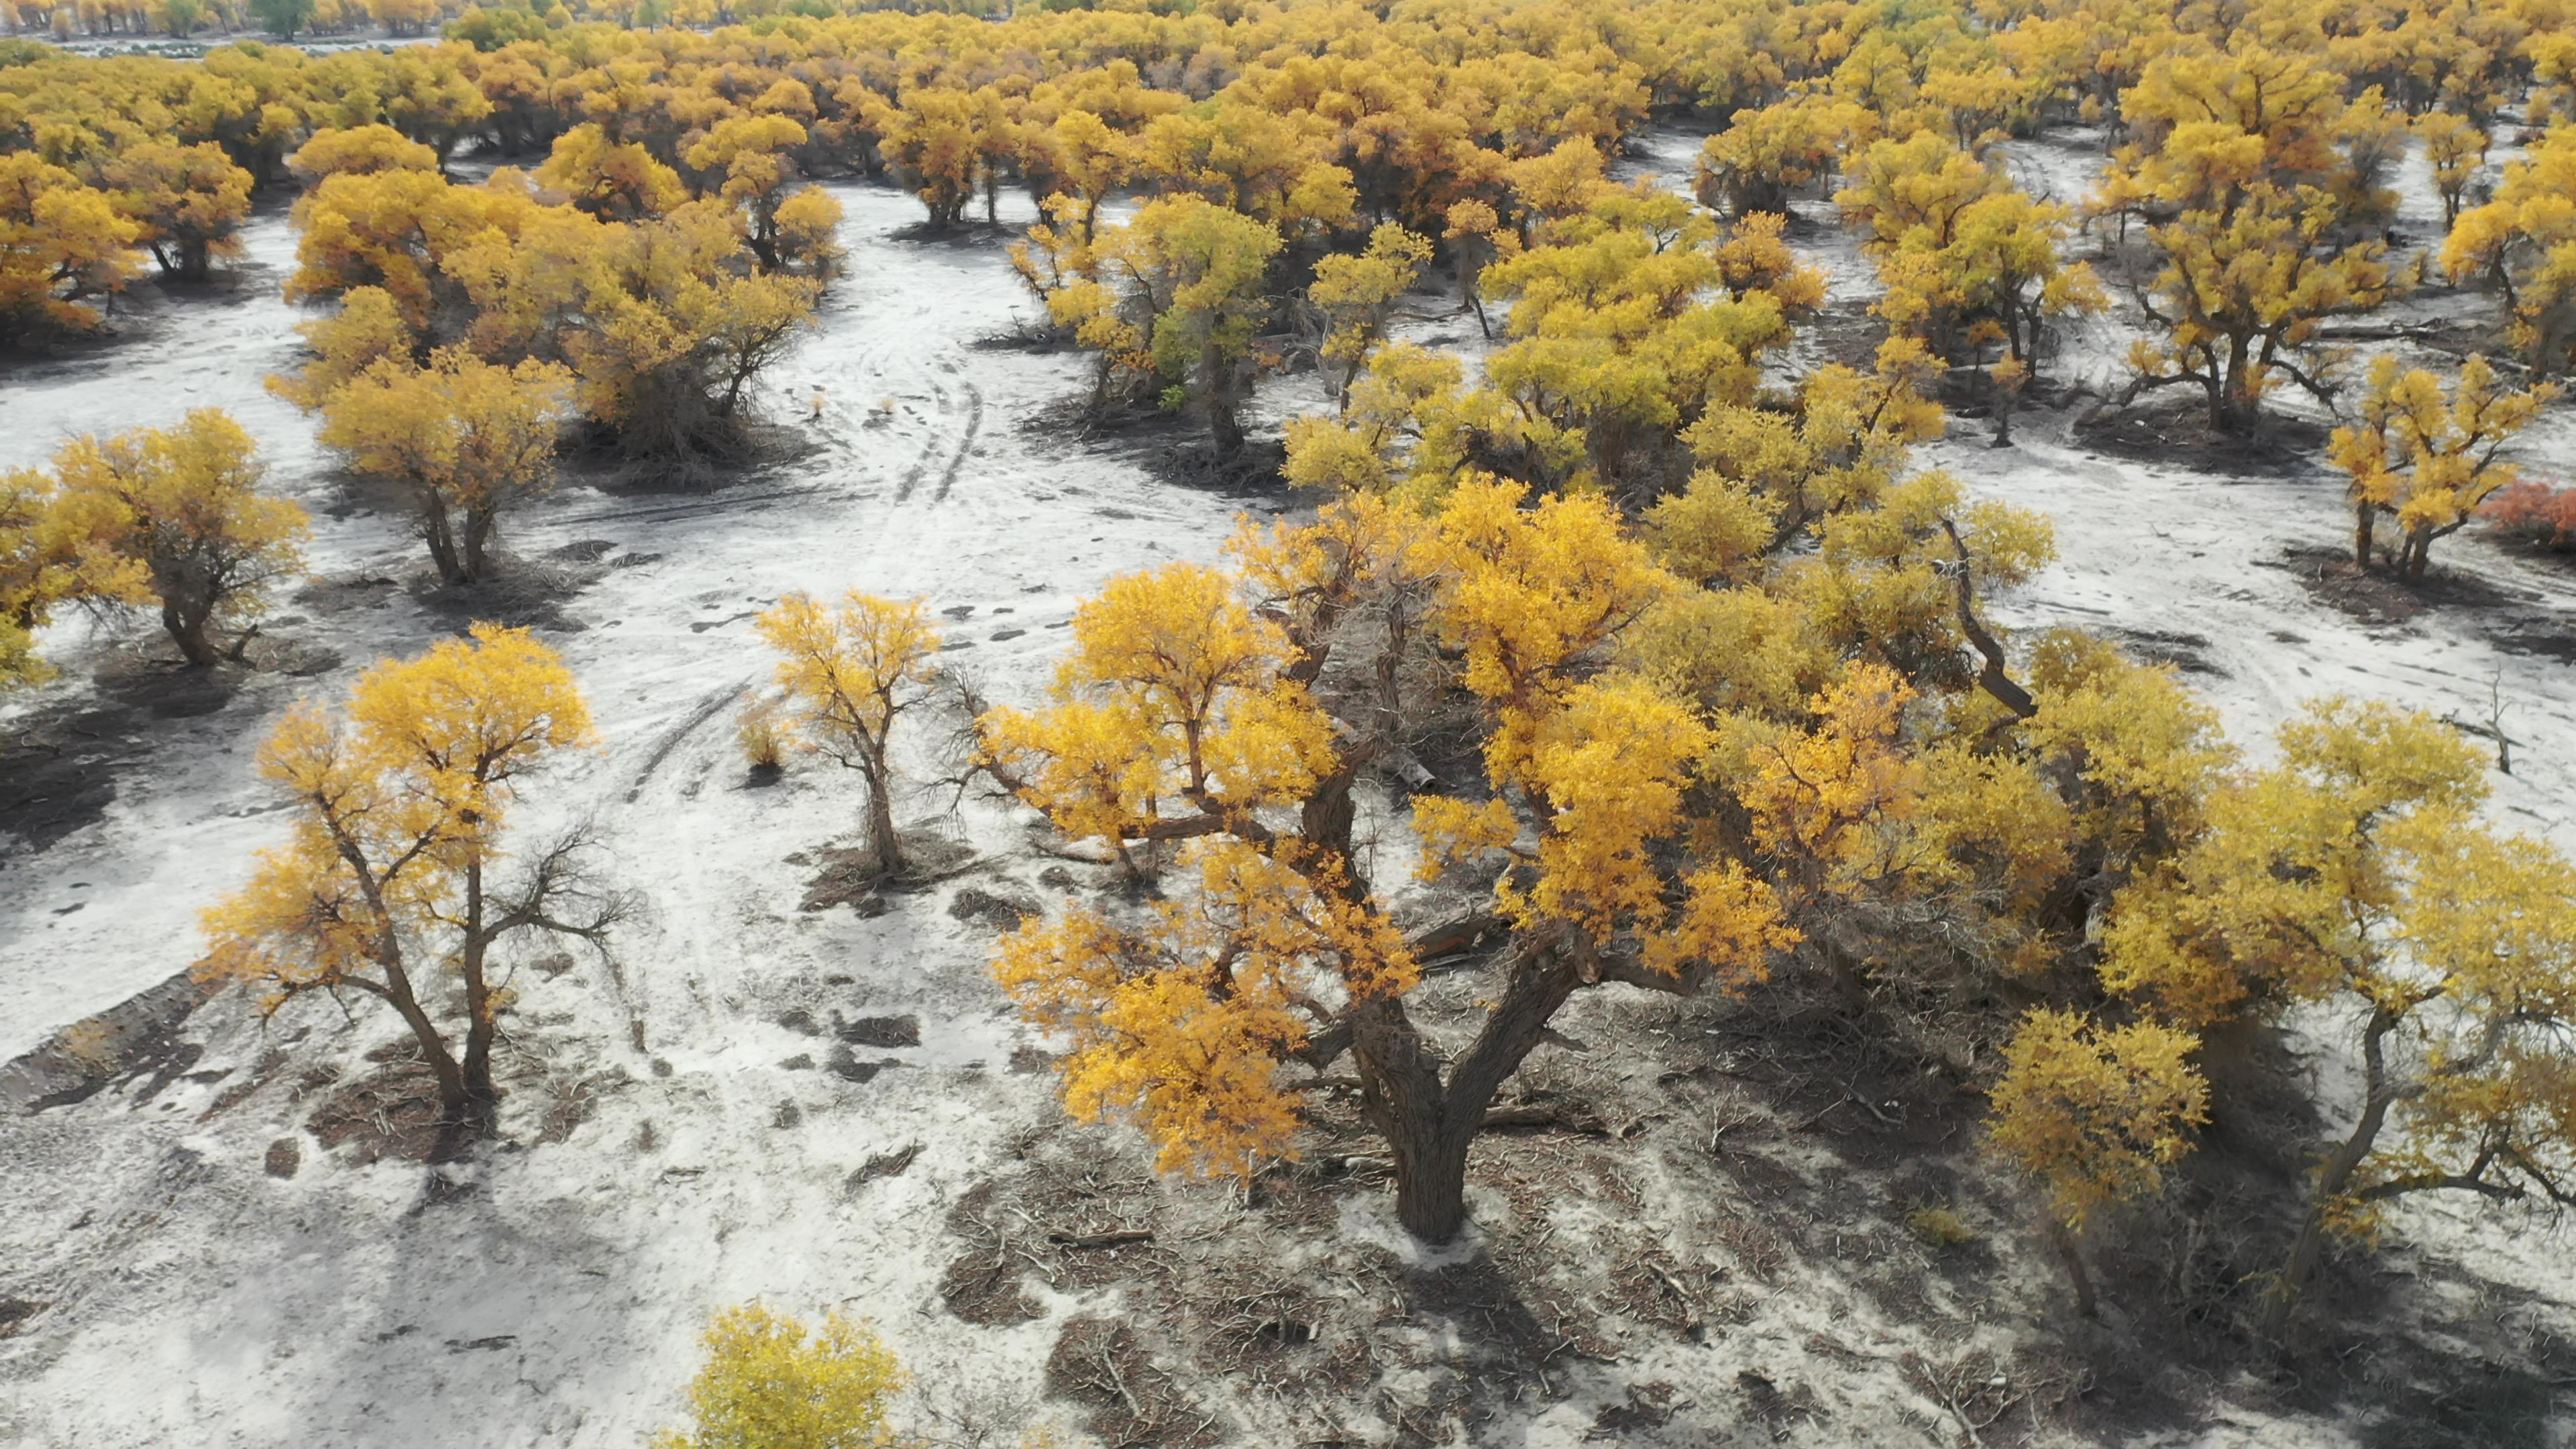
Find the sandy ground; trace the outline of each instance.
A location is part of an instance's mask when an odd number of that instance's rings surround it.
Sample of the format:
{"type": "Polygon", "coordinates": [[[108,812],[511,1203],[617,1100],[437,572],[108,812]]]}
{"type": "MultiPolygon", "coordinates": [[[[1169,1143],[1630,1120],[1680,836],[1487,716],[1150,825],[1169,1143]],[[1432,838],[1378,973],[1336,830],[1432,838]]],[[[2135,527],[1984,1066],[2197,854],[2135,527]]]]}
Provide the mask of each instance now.
{"type": "MultiPolygon", "coordinates": [[[[566,573],[560,597],[521,603],[588,689],[607,743],[533,790],[523,829],[593,820],[648,917],[620,940],[615,963],[529,977],[508,1063],[515,1145],[426,1183],[420,1166],[322,1147],[299,1124],[397,1034],[382,1015],[308,1001],[263,1024],[237,995],[218,998],[96,1095],[29,1115],[24,1101],[62,1084],[0,1074],[0,1306],[41,1305],[0,1330],[0,1440],[33,1445],[628,1445],[673,1414],[705,1314],[745,1298],[873,1316],[924,1379],[928,1406],[982,1393],[1033,1400],[1050,1343],[1071,1314],[1117,1308],[1117,1293],[1044,1293],[1040,1318],[1010,1327],[969,1327],[940,1303],[950,1209],[1057,1117],[1045,1076],[1013,1068],[1024,1038],[983,972],[991,926],[951,914],[966,889],[1035,899],[1044,868],[1018,815],[921,786],[904,805],[919,834],[963,846],[960,873],[876,915],[799,908],[826,847],[857,827],[857,784],[818,764],[756,789],[735,755],[731,707],[765,676],[749,618],[788,589],[923,596],[944,619],[953,663],[1008,699],[1040,689],[1074,603],[1110,575],[1168,558],[1212,558],[1240,514],[1286,506],[1158,482],[1126,448],[1069,436],[1037,419],[1084,383],[1081,358],[978,346],[1027,307],[996,243],[905,239],[918,207],[893,190],[840,187],[852,264],[814,337],[768,380],[764,411],[805,440],[802,455],[706,496],[567,487],[506,523],[505,548],[566,573]]],[[[315,512],[314,585],[268,623],[305,673],[264,672],[212,699],[177,694],[150,638],[65,627],[47,641],[66,678],[6,707],[16,723],[89,723],[113,767],[34,835],[0,821],[0,1063],[170,980],[199,950],[193,920],[281,829],[250,764],[263,729],[298,695],[336,696],[366,663],[454,628],[398,518],[352,504],[304,418],[259,385],[296,362],[295,312],[276,299],[294,240],[282,214],[262,214],[232,293],[176,300],[135,319],[130,339],[79,362],[12,373],[0,387],[0,467],[38,462],[70,433],[169,422],[190,406],[225,406],[260,438],[276,486],[315,512]]],[[[2498,806],[2523,827],[2575,847],[2576,605],[2567,573],[2460,536],[2436,560],[2483,583],[2403,617],[2338,608],[2314,582],[2345,527],[2338,485],[2319,470],[2142,461],[2086,445],[2070,411],[2025,413],[2005,450],[1966,420],[1926,460],[2055,520],[2061,561],[1994,611],[2016,625],[2077,622],[2179,662],[2249,744],[2308,697],[2352,692],[2483,721],[2497,698],[2518,748],[2498,806]]],[[[1661,1376],[1714,1403],[1728,1382],[1836,1373],[1813,1345],[1824,1332],[1901,1346],[1905,1326],[1851,1307],[1823,1270],[1726,1347],[1641,1350],[1622,1382],[1661,1376]]],[[[2562,1324],[2575,1291],[2550,1248],[2423,1209],[2406,1231],[2485,1276],[2535,1292],[2562,1324]]],[[[1957,1443],[1937,1409],[1850,1389],[1830,1421],[1780,1420],[1801,1443],[1957,1443]]],[[[2363,1423],[2230,1409],[2142,1443],[2284,1445],[2366,1443],[2363,1423]]],[[[1599,1439],[1610,1380],[1507,1421],[1480,1442],[1544,1447],[1599,1439]]],[[[1846,309],[1866,302],[1868,265],[1813,207],[1804,238],[1846,309]]],[[[2082,137],[2015,152],[2015,169],[2073,193],[2088,173],[2082,137]]],[[[2526,450],[2550,472],[2576,462],[2576,412],[2561,404],[2526,450]]],[[[2116,322],[2071,341],[2067,373],[2108,382],[2116,322]]],[[[1321,398],[1308,376],[1268,384],[1255,415],[1274,420],[1321,398]]],[[[1351,1188],[1345,1232],[1392,1243],[1382,1199],[1351,1188]]],[[[1426,298],[1410,334],[1465,345],[1476,329],[1426,298]]],[[[1645,165],[1684,180],[1696,137],[1655,136],[1645,165]]],[[[942,774],[929,727],[912,741],[915,779],[942,774]]]]}

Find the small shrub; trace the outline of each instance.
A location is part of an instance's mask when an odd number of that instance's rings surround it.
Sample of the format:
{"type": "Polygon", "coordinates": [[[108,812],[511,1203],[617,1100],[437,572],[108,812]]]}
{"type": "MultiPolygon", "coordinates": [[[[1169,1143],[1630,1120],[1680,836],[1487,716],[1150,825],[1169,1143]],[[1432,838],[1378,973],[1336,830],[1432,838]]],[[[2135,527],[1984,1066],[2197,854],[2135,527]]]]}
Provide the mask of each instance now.
{"type": "Polygon", "coordinates": [[[1910,1213],[1906,1220],[1909,1227],[1922,1242],[1931,1247],[1942,1250],[1957,1248],[1975,1240],[1976,1234],[1960,1216],[1950,1208],[1938,1205],[1926,1205],[1910,1213]]]}
{"type": "Polygon", "coordinates": [[[85,1074],[93,1078],[109,1075],[117,1069],[119,1056],[115,1028],[104,1019],[93,1017],[76,1022],[62,1030],[55,1039],[58,1050],[85,1074]]]}
{"type": "Polygon", "coordinates": [[[745,708],[738,723],[737,736],[746,763],[756,771],[775,772],[783,769],[788,740],[788,734],[776,698],[764,696],[745,708]]]}
{"type": "Polygon", "coordinates": [[[2521,480],[2499,491],[2481,510],[2482,516],[2505,535],[2546,548],[2576,551],[2576,486],[2555,487],[2537,480],[2521,480]]]}
{"type": "Polygon", "coordinates": [[[863,1449],[887,1443],[886,1411],[906,1379],[898,1360],[871,1329],[831,1314],[812,1335],[800,1321],[751,1303],[719,1312],[703,1335],[708,1360],[688,1388],[694,1429],[688,1433],[665,1433],[654,1441],[655,1449],[863,1449]]]}

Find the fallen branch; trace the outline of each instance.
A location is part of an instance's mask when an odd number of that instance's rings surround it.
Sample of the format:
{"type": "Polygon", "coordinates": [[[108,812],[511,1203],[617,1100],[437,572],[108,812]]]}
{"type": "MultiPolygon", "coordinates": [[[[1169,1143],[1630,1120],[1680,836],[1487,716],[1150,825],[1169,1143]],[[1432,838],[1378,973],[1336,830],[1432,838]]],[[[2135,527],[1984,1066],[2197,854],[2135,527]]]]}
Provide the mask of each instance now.
{"type": "Polygon", "coordinates": [[[1092,1249],[1152,1242],[1155,1235],[1151,1229],[1118,1229],[1089,1234],[1051,1231],[1047,1234],[1049,1243],[1063,1247],[1079,1249],[1092,1249]]]}

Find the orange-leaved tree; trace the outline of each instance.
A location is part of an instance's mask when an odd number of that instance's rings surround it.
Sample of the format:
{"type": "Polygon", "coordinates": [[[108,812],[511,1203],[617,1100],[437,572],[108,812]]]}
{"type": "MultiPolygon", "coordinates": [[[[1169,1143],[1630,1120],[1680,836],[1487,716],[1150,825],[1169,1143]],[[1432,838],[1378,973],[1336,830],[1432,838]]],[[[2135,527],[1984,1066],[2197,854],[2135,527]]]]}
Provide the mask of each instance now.
{"type": "Polygon", "coordinates": [[[263,852],[248,884],[203,916],[210,949],[196,968],[207,980],[258,985],[270,1011],[302,993],[355,991],[384,1000],[405,1022],[435,1080],[451,1143],[496,1128],[499,1098],[490,1057],[516,992],[500,948],[522,933],[603,943],[626,906],[588,871],[591,838],[577,827],[529,853],[506,850],[508,816],[528,777],[556,755],[593,744],[595,736],[583,694],[558,656],[524,631],[477,623],[467,638],[442,641],[420,658],[382,661],[359,678],[343,710],[300,704],[281,722],[260,753],[261,771],[291,806],[287,843],[263,852]]]}
{"type": "Polygon", "coordinates": [[[1146,1128],[1166,1167],[1239,1174],[1295,1149],[1305,1090],[1346,1054],[1357,1071],[1362,1114],[1390,1145],[1400,1221],[1423,1239],[1446,1242],[1462,1227],[1467,1155],[1498,1093],[1575,990],[1612,981],[1677,992],[1758,978],[1793,939],[1768,888],[1686,839],[1685,794],[1711,736],[1688,703],[1609,665],[1614,642],[1675,581],[1654,566],[1599,498],[1545,498],[1525,508],[1521,485],[1471,478],[1430,515],[1363,494],[1331,503],[1313,525],[1244,534],[1232,570],[1185,564],[1117,580],[1076,613],[1072,651],[1043,709],[988,711],[979,724],[992,769],[1068,837],[1096,840],[1131,871],[1158,871],[1177,846],[1178,877],[1152,908],[1114,912],[1082,905],[1024,925],[1000,945],[994,970],[1034,1022],[1068,1035],[1067,1106],[1083,1118],[1123,1114],[1146,1128]],[[1483,718],[1485,776],[1473,798],[1416,798],[1413,822],[1433,846],[1431,869],[1462,868],[1491,899],[1461,921],[1404,931],[1353,841],[1361,771],[1397,760],[1445,649],[1466,660],[1463,681],[1483,718]],[[1426,960],[1482,937],[1495,939],[1487,1006],[1454,1050],[1435,1043],[1408,1000],[1426,960]]]}

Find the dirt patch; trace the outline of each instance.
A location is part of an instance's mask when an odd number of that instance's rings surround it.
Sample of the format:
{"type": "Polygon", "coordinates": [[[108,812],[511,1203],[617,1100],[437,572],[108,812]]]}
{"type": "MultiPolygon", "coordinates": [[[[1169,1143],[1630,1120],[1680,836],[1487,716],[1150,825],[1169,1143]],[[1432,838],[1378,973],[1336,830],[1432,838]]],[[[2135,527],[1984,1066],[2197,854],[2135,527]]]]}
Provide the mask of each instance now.
{"type": "Polygon", "coordinates": [[[1181,1390],[1170,1372],[1146,1356],[1132,1327],[1123,1321],[1082,1316],[1066,1323],[1047,1362],[1047,1383],[1052,1392],[1091,1408],[1090,1429],[1103,1442],[1125,1446],[1169,1446],[1173,1449],[1219,1443],[1216,1413],[1203,1409],[1181,1390]]]}
{"type": "Polygon", "coordinates": [[[919,1017],[910,1014],[889,1016],[862,1017],[844,1021],[835,1012],[833,1033],[838,1040],[849,1045],[879,1048],[917,1048],[921,1043],[919,1017]]]}
{"type": "Polygon", "coordinates": [[[301,1145],[297,1139],[289,1137],[276,1139],[270,1143],[263,1157],[263,1169],[268,1176],[281,1179],[292,1179],[300,1169],[302,1157],[301,1145]]]}
{"type": "Polygon", "coordinates": [[[42,1301],[0,1295],[0,1339],[12,1337],[21,1331],[26,1323],[50,1305],[42,1301]]]}
{"type": "Polygon", "coordinates": [[[891,907],[883,892],[887,881],[874,852],[860,847],[823,847],[812,853],[819,864],[799,904],[799,910],[812,914],[846,904],[864,918],[882,915],[891,907]]]}
{"type": "Polygon", "coordinates": [[[108,1011],[67,1026],[34,1050],[0,1068],[0,1109],[39,1112],[83,1101],[112,1086],[141,1081],[136,1102],[147,1102],[203,1058],[203,1045],[182,1040],[179,1033],[193,1012],[212,996],[214,988],[183,971],[108,1011]]]}
{"type": "Polygon", "coordinates": [[[978,923],[991,930],[1006,931],[1017,929],[1026,918],[1041,915],[1044,909],[1034,898],[1023,894],[991,891],[968,885],[957,892],[948,906],[947,914],[954,920],[978,923]]]}
{"type": "Polygon", "coordinates": [[[251,671],[236,663],[195,670],[156,658],[118,655],[94,675],[92,689],[24,712],[0,732],[0,865],[11,855],[38,853],[102,817],[128,771],[148,765],[167,735],[161,721],[205,717],[224,710],[251,671]]]}
{"type": "Polygon", "coordinates": [[[2206,653],[2213,645],[2207,636],[2189,632],[2126,628],[2114,626],[2111,630],[2130,653],[2145,662],[2167,664],[2186,674],[2223,677],[2226,672],[2208,660],[2206,653]]]}
{"type": "Polygon", "coordinates": [[[924,1149],[923,1143],[914,1141],[893,1152],[873,1155],[852,1172],[844,1182],[844,1191],[853,1194],[870,1182],[903,1174],[924,1149]]]}
{"type": "Polygon", "coordinates": [[[607,1092],[629,1080],[621,1068],[602,1072],[553,1074],[542,1084],[537,1093],[540,1099],[536,1145],[552,1145],[567,1142],[576,1130],[591,1118],[607,1092]]]}
{"type": "Polygon", "coordinates": [[[437,1160],[445,1129],[436,1080],[426,1063],[413,1052],[404,1052],[371,1073],[334,1086],[309,1115],[305,1124],[325,1153],[351,1146],[350,1162],[361,1167],[386,1159],[428,1164],[437,1160]]]}
{"type": "Polygon", "coordinates": [[[471,623],[490,621],[516,628],[531,628],[560,633],[580,632],[589,626],[564,611],[568,602],[607,573],[596,563],[538,560],[503,556],[493,559],[489,577],[471,584],[442,584],[431,574],[411,591],[426,613],[459,631],[471,623]]]}
{"type": "Polygon", "coordinates": [[[846,904],[863,917],[882,915],[891,907],[888,894],[917,889],[939,882],[969,868],[976,858],[972,848],[933,830],[906,830],[901,836],[906,868],[900,876],[889,877],[881,870],[874,852],[864,847],[825,846],[790,857],[790,863],[817,866],[798,908],[810,914],[846,904]]]}
{"type": "Polygon", "coordinates": [[[2177,394],[2138,401],[2125,408],[2109,402],[2077,419],[2072,432],[2081,445],[2130,461],[2193,469],[2223,477],[2242,474],[2293,475],[2315,471],[2328,429],[2304,419],[2266,416],[2253,434],[2241,436],[2212,428],[2204,402],[2177,394]]]}
{"type": "Polygon", "coordinates": [[[1027,1266],[1014,1249],[996,1203],[1002,1188],[1001,1180],[989,1178],[977,1183],[949,1210],[946,1226],[951,1235],[965,1240],[969,1246],[944,1270],[939,1287],[940,1300],[961,1319],[976,1326],[995,1327],[1029,1321],[1042,1315],[1020,1286],[1027,1266]]]}

